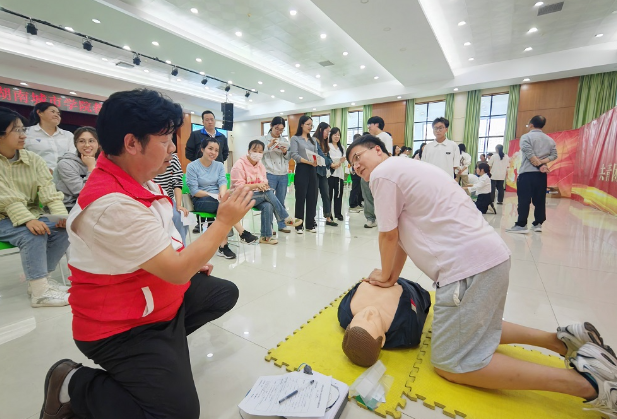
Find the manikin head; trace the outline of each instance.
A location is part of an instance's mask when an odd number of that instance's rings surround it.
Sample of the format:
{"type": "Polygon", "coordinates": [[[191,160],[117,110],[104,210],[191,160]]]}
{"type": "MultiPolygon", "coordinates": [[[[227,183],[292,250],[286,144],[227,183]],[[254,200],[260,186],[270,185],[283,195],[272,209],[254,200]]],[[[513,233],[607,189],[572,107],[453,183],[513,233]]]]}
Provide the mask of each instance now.
{"type": "Polygon", "coordinates": [[[342,347],[343,351],[352,362],[363,367],[369,367],[376,363],[379,357],[381,349],[385,343],[385,330],[383,321],[380,313],[378,309],[372,306],[368,306],[356,314],[346,329],[343,340],[342,347]]]}

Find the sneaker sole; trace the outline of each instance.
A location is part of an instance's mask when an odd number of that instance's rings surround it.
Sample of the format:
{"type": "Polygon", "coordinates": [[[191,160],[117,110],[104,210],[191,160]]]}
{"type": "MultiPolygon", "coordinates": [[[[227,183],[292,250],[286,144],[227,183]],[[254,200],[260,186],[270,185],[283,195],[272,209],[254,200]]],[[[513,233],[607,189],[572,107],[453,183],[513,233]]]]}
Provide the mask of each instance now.
{"type": "Polygon", "coordinates": [[[222,253],[217,252],[216,256],[222,257],[228,259],[234,259],[237,257],[235,256],[228,256],[222,253]]]}
{"type": "Polygon", "coordinates": [[[39,419],[42,419],[45,413],[45,407],[47,399],[48,393],[49,382],[52,374],[55,369],[61,364],[68,361],[73,362],[72,360],[68,359],[63,359],[59,361],[52,365],[48,371],[45,379],[44,400],[40,414],[40,415],[39,419]]]}
{"type": "Polygon", "coordinates": [[[506,232],[514,234],[528,234],[529,232],[529,230],[518,231],[510,230],[506,230],[506,232]]]}
{"type": "Polygon", "coordinates": [[[589,322],[585,322],[584,327],[586,331],[588,336],[593,343],[601,347],[611,354],[613,357],[617,358],[617,356],[614,351],[610,346],[604,344],[603,338],[595,326],[589,322]]]}

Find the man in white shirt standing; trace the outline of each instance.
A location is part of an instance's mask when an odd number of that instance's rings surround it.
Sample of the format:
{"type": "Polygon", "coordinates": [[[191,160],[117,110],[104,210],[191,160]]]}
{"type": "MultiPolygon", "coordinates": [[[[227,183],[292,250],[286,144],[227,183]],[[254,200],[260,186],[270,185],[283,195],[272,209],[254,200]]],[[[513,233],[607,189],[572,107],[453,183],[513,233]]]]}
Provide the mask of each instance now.
{"type": "Polygon", "coordinates": [[[459,149],[456,143],[446,138],[447,133],[449,126],[449,122],[446,118],[440,117],[434,120],[432,124],[433,131],[435,136],[435,140],[427,144],[422,154],[422,160],[440,168],[452,177],[454,176],[455,170],[458,170],[460,165],[460,154],[459,149]]]}
{"type": "Polygon", "coordinates": [[[462,143],[458,145],[460,156],[460,165],[456,177],[456,181],[464,188],[472,185],[468,182],[468,170],[471,163],[471,157],[466,151],[466,146],[462,143]]]}

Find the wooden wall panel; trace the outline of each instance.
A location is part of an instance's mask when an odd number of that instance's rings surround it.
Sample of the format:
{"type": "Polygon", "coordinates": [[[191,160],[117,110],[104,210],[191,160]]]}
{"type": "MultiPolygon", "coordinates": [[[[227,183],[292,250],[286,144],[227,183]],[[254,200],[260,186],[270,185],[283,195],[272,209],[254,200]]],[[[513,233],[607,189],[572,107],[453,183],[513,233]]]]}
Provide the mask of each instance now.
{"type": "Polygon", "coordinates": [[[404,146],[405,121],[406,111],[406,101],[397,101],[395,102],[390,102],[374,104],[372,110],[372,115],[381,117],[384,119],[385,125],[384,131],[389,132],[392,136],[394,145],[404,146]]]}
{"type": "Polygon", "coordinates": [[[528,131],[527,124],[532,117],[536,115],[541,115],[547,118],[547,123],[543,130],[546,132],[552,132],[568,130],[572,129],[572,125],[578,87],[579,77],[560,79],[543,82],[524,84],[521,87],[517,121],[516,137],[518,138],[528,131]]]}
{"type": "Polygon", "coordinates": [[[177,154],[181,163],[183,172],[186,173],[186,167],[190,162],[185,156],[185,150],[186,144],[191,133],[191,114],[184,114],[184,120],[183,124],[177,132],[177,154]]]}

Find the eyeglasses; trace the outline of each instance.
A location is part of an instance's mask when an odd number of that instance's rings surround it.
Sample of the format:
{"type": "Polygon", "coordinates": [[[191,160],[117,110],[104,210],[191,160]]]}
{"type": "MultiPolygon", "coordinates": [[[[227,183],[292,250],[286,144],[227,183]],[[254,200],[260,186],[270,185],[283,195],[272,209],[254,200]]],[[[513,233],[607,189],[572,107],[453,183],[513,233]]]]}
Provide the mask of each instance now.
{"type": "Polygon", "coordinates": [[[26,133],[26,127],[21,127],[19,128],[15,128],[11,130],[11,132],[15,132],[19,134],[23,134],[26,133]]]}
{"type": "Polygon", "coordinates": [[[271,129],[274,131],[279,132],[283,132],[285,128],[284,127],[280,128],[277,126],[276,126],[271,129]]]}
{"type": "Polygon", "coordinates": [[[441,131],[446,129],[446,127],[444,126],[440,126],[438,127],[433,127],[433,131],[441,131]]]}
{"type": "Polygon", "coordinates": [[[89,144],[87,145],[93,144],[93,145],[98,143],[99,142],[95,139],[93,139],[83,140],[81,139],[77,141],[77,144],[82,145],[84,145],[89,144]]]}
{"type": "Polygon", "coordinates": [[[358,152],[353,155],[351,160],[353,165],[357,164],[360,160],[360,156],[364,153],[368,151],[373,149],[375,147],[371,147],[373,148],[366,149],[362,151],[358,152]]]}

